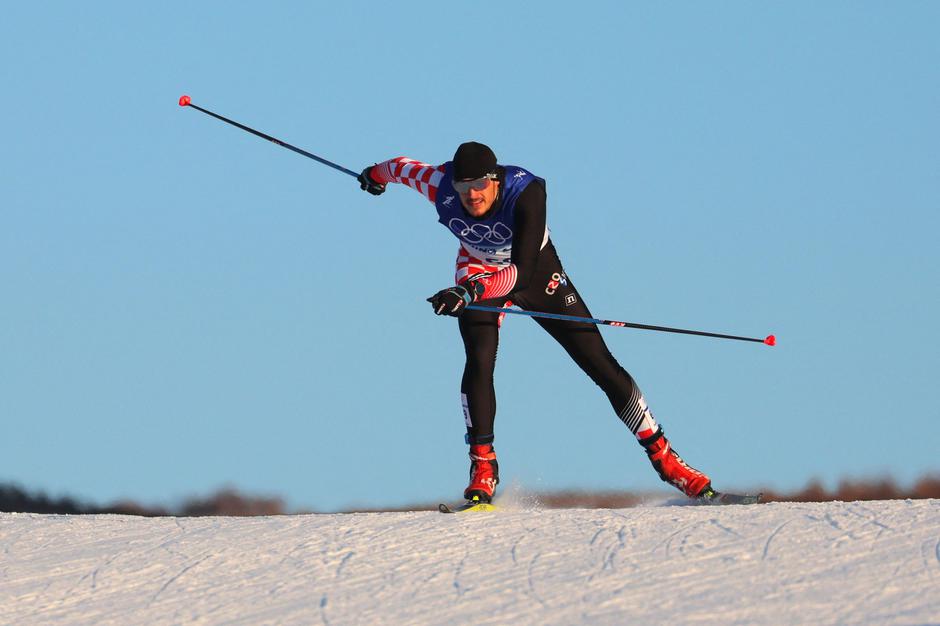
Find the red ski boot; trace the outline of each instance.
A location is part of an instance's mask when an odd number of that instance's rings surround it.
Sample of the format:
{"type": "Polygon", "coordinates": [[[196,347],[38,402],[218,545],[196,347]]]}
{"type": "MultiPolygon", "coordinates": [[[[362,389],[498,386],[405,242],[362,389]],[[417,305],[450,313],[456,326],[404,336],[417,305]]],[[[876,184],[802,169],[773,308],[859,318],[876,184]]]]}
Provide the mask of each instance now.
{"type": "Polygon", "coordinates": [[[660,427],[653,435],[640,441],[641,445],[645,448],[650,461],[662,480],[671,484],[680,490],[686,495],[693,498],[703,495],[710,487],[710,479],[703,473],[687,465],[672,447],[660,427]]]}
{"type": "Polygon", "coordinates": [[[477,498],[480,502],[491,503],[496,486],[499,482],[498,467],[495,451],[491,444],[477,444],[471,445],[469,455],[471,460],[470,477],[470,483],[463,495],[468,501],[477,498]]]}

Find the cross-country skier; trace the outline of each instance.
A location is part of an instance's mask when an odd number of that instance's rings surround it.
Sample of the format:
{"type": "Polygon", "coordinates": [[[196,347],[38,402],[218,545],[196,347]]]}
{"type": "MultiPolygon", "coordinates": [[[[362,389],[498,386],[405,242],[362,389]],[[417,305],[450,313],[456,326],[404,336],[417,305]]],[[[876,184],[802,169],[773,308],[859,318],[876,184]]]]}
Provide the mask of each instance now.
{"type": "MultiPolygon", "coordinates": [[[[493,378],[501,317],[498,313],[465,309],[471,302],[499,307],[512,303],[526,310],[560,313],[590,317],[587,306],[562,267],[546,225],[546,181],[521,167],[498,164],[494,151],[479,142],[460,144],[452,160],[436,167],[401,156],[364,169],[358,178],[362,189],[377,196],[385,191],[387,183],[405,184],[420,192],[437,207],[438,219],[460,242],[456,263],[455,284],[428,298],[436,314],[456,316],[467,356],[460,389],[471,463],[469,484],[464,493],[465,499],[490,503],[499,480],[493,430],[496,405],[493,378]]],[[[549,319],[535,319],[608,396],[616,414],[638,439],[660,477],[692,498],[713,495],[709,477],[686,464],[674,450],[651,413],[638,386],[610,353],[596,325],[549,319]]]]}

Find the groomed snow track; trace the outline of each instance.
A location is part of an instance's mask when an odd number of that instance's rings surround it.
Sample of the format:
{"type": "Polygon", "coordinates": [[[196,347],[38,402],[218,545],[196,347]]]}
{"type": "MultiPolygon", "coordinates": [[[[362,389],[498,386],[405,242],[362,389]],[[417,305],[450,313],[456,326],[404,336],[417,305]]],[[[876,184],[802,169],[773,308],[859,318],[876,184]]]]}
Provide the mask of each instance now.
{"type": "Polygon", "coordinates": [[[509,510],[491,514],[442,515],[435,512],[307,515],[259,518],[158,518],[0,514],[0,623],[366,624],[591,624],[656,623],[773,624],[940,624],[940,500],[810,504],[776,503],[754,506],[645,506],[616,510],[509,510]]]}

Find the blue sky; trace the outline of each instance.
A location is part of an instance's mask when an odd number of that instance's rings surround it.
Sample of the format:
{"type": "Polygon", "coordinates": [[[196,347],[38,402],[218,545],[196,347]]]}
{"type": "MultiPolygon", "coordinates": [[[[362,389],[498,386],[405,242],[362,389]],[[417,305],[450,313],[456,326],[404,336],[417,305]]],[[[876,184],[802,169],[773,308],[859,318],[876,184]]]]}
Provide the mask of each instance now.
{"type": "MultiPolygon", "coordinates": [[[[777,333],[778,347],[622,329],[603,330],[611,350],[635,377],[678,451],[722,487],[796,488],[808,481],[889,474],[904,482],[940,468],[940,401],[933,385],[940,368],[934,329],[940,314],[940,47],[937,3],[806,2],[761,4],[519,3],[495,5],[168,2],[150,6],[113,2],[11,4],[0,27],[0,126],[0,480],[101,502],[124,498],[163,504],[230,484],[250,492],[283,495],[291,506],[332,510],[350,505],[391,505],[460,497],[468,465],[458,393],[463,354],[455,322],[432,315],[424,299],[451,281],[456,244],[421,195],[400,187],[374,199],[345,175],[176,104],[179,96],[354,169],[397,155],[443,163],[463,140],[483,140],[507,163],[525,166],[549,181],[549,224],[565,267],[595,316],[753,336],[777,333]]],[[[504,485],[534,489],[662,489],[641,450],[613,414],[606,399],[531,320],[520,317],[505,322],[497,367],[497,445],[504,485]]]]}

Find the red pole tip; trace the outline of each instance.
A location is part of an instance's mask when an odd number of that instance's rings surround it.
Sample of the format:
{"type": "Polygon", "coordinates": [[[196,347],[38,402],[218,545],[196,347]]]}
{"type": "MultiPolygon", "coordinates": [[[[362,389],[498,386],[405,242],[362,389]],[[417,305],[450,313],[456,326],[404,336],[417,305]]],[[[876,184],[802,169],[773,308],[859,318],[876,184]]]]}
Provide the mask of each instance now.
{"type": "Polygon", "coordinates": [[[191,100],[190,96],[186,95],[184,95],[180,97],[179,101],[179,105],[182,106],[186,106],[190,105],[191,101],[191,100]]]}
{"type": "Polygon", "coordinates": [[[776,338],[774,335],[770,335],[765,338],[764,343],[770,346],[775,346],[776,344],[776,338]]]}

